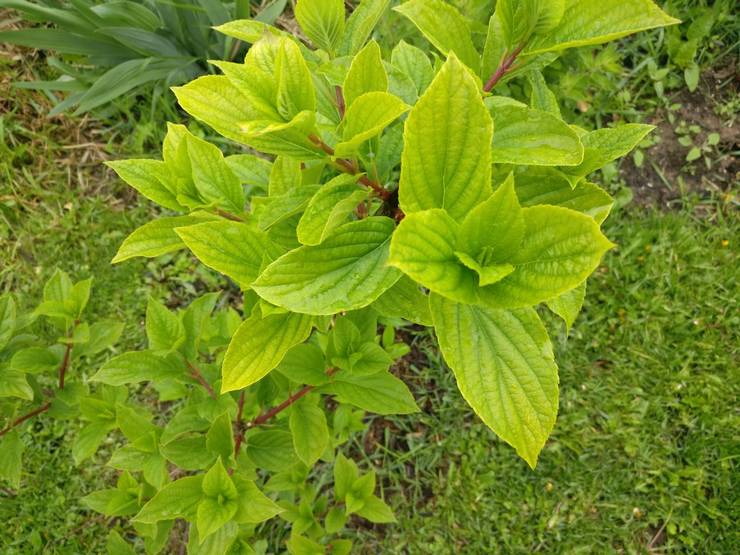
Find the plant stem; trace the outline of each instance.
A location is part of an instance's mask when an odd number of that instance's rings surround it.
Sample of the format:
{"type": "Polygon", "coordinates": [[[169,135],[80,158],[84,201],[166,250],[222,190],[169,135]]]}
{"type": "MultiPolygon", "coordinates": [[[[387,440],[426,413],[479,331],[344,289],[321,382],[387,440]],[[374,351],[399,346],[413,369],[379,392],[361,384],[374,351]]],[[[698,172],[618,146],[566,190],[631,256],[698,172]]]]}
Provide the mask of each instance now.
{"type": "Polygon", "coordinates": [[[245,400],[245,392],[242,391],[239,398],[237,416],[234,425],[236,435],[235,442],[234,454],[235,460],[238,455],[244,439],[243,412],[245,400]]]}
{"type": "MultiPolygon", "coordinates": [[[[375,192],[382,200],[387,200],[390,194],[381,184],[368,178],[365,174],[359,177],[358,181],[375,192]]],[[[340,158],[336,158],[334,161],[338,168],[345,173],[353,175],[360,173],[360,170],[354,162],[350,160],[340,158]]],[[[321,138],[316,135],[310,135],[309,139],[323,151],[330,156],[334,157],[335,153],[333,148],[325,143],[321,138]]]]}
{"type": "Polygon", "coordinates": [[[216,209],[215,212],[216,214],[229,220],[239,222],[243,222],[243,219],[238,216],[231,213],[222,209],[216,209]]]}
{"type": "Polygon", "coordinates": [[[191,376],[202,385],[213,399],[217,399],[218,397],[209,383],[205,379],[203,375],[199,369],[193,364],[190,361],[186,360],[186,363],[191,372],[191,376]]]}
{"type": "Polygon", "coordinates": [[[509,54],[505,54],[495,71],[486,83],[483,89],[486,92],[490,92],[498,83],[511,69],[518,56],[526,45],[526,41],[520,44],[514,51],[509,54]]]}
{"type": "Polygon", "coordinates": [[[335,86],[335,91],[338,111],[341,121],[344,117],[346,109],[345,102],[342,89],[340,86],[335,86]]]}
{"type": "Polygon", "coordinates": [[[6,434],[19,425],[28,420],[42,413],[47,411],[51,406],[51,402],[48,402],[43,405],[16,419],[12,423],[2,430],[0,430],[0,437],[6,434]]]}

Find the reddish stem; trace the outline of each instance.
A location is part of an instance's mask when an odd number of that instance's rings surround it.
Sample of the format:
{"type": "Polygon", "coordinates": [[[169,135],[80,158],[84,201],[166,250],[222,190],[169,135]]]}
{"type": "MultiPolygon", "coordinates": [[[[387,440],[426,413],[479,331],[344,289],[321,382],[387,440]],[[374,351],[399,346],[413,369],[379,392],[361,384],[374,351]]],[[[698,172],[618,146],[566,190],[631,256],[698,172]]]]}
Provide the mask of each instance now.
{"type": "MultiPolygon", "coordinates": [[[[375,192],[382,200],[386,200],[390,197],[390,192],[384,188],[381,184],[368,178],[365,174],[359,177],[358,181],[375,192]]],[[[340,158],[336,158],[335,162],[338,168],[345,173],[353,175],[360,173],[360,170],[354,162],[350,160],[340,158]]],[[[325,153],[333,157],[335,153],[333,148],[325,143],[321,138],[315,135],[310,135],[309,139],[325,153]]]]}
{"type": "Polygon", "coordinates": [[[28,420],[42,413],[47,411],[51,406],[51,402],[48,402],[43,405],[16,419],[12,423],[2,430],[0,430],[0,437],[6,434],[19,425],[28,420]]]}
{"type": "Polygon", "coordinates": [[[216,209],[215,211],[217,215],[223,217],[232,221],[241,222],[243,222],[242,218],[229,212],[222,209],[216,209]]]}
{"type": "Polygon", "coordinates": [[[518,56],[524,48],[527,42],[523,42],[510,54],[505,54],[498,67],[486,83],[483,89],[486,92],[490,92],[498,83],[511,69],[518,56]]]}
{"type": "Polygon", "coordinates": [[[342,89],[340,86],[335,86],[335,91],[338,111],[341,121],[344,117],[346,109],[345,102],[342,89]]]}
{"type": "Polygon", "coordinates": [[[199,369],[189,361],[186,360],[186,363],[189,368],[191,372],[191,376],[202,385],[213,399],[217,399],[218,397],[213,389],[209,383],[205,379],[203,375],[199,369]]]}
{"type": "Polygon", "coordinates": [[[236,435],[235,442],[234,454],[235,460],[238,455],[244,438],[243,412],[245,401],[245,392],[242,391],[239,398],[237,416],[234,425],[236,435]]]}
{"type": "Polygon", "coordinates": [[[67,370],[69,366],[71,352],[72,350],[72,343],[70,342],[66,344],[66,346],[62,362],[60,365],[58,373],[59,377],[58,384],[58,389],[63,389],[65,385],[65,379],[67,370]]]}

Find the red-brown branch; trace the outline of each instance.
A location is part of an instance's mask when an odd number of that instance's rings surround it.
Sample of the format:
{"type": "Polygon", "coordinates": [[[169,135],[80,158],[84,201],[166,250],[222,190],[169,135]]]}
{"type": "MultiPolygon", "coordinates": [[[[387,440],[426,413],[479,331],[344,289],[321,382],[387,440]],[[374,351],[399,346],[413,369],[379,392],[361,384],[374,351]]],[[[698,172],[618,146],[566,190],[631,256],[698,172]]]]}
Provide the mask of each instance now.
{"type": "Polygon", "coordinates": [[[497,68],[486,83],[483,89],[486,92],[490,92],[498,83],[511,69],[518,56],[524,48],[527,43],[523,42],[514,51],[509,54],[505,54],[497,68]]]}
{"type": "MultiPolygon", "coordinates": [[[[358,181],[375,192],[375,194],[383,200],[387,200],[391,194],[379,183],[370,179],[365,174],[359,177],[358,181]]],[[[335,157],[334,161],[338,168],[345,173],[353,175],[360,173],[360,169],[353,161],[335,157]]],[[[315,135],[310,135],[309,139],[325,153],[332,157],[336,156],[333,148],[325,143],[321,138],[315,135]]]]}
{"type": "Polygon", "coordinates": [[[345,102],[342,89],[340,86],[335,86],[335,91],[338,111],[341,121],[344,117],[346,109],[345,102]]]}
{"type": "Polygon", "coordinates": [[[243,412],[245,401],[245,392],[242,391],[239,398],[237,416],[234,425],[236,438],[235,439],[234,457],[237,457],[244,439],[243,412]]]}
{"type": "Polygon", "coordinates": [[[70,361],[70,357],[73,345],[70,341],[66,345],[62,362],[60,365],[58,372],[59,379],[58,380],[58,389],[64,389],[66,373],[68,369],[70,361]]]}
{"type": "Polygon", "coordinates": [[[16,419],[12,423],[2,430],[0,430],[0,437],[6,434],[19,425],[28,420],[42,413],[47,411],[51,406],[51,402],[48,402],[43,405],[16,419]]]}
{"type": "Polygon", "coordinates": [[[216,400],[218,397],[210,384],[208,383],[199,369],[189,361],[186,360],[186,363],[191,372],[190,374],[192,378],[193,378],[205,388],[209,395],[209,396],[216,400]]]}
{"type": "Polygon", "coordinates": [[[243,222],[243,219],[238,216],[231,213],[225,210],[221,209],[216,209],[215,211],[217,215],[223,217],[232,221],[241,222],[243,222]]]}

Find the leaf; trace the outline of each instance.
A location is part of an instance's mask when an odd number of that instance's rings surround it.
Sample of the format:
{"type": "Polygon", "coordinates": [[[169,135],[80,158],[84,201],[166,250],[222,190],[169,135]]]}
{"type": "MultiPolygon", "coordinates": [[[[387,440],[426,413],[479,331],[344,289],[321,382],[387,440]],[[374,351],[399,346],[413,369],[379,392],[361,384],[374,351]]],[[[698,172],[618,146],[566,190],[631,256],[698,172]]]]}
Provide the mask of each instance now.
{"type": "Polygon", "coordinates": [[[567,48],[599,44],[613,40],[644,30],[680,23],[680,21],[669,16],[660,9],[650,0],[608,0],[597,4],[589,0],[569,0],[563,16],[559,24],[551,31],[530,41],[524,51],[528,55],[561,50],[567,48]]]}
{"type": "Polygon", "coordinates": [[[342,141],[335,146],[335,155],[339,157],[353,156],[364,142],[381,134],[384,129],[409,109],[407,105],[397,97],[385,92],[376,91],[362,94],[355,99],[346,112],[344,119],[342,141]]]}
{"type": "Polygon", "coordinates": [[[380,314],[387,317],[400,318],[422,325],[428,326],[432,325],[431,316],[428,306],[428,298],[413,280],[404,275],[389,289],[385,292],[370,306],[380,314]]]}
{"type": "Polygon", "coordinates": [[[120,535],[117,531],[111,529],[106,542],[106,548],[108,555],[135,555],[135,551],[120,535]]]}
{"type": "Polygon", "coordinates": [[[400,380],[387,372],[378,372],[373,374],[356,376],[342,371],[335,375],[333,382],[320,388],[322,392],[333,395],[342,403],[348,403],[367,411],[382,415],[399,414],[410,414],[420,411],[414,399],[407,386],[400,380]]]}
{"type": "Polygon", "coordinates": [[[29,347],[15,352],[11,358],[9,368],[20,373],[38,374],[55,370],[61,364],[61,356],[51,349],[42,347],[29,347]]]}
{"type": "Polygon", "coordinates": [[[242,478],[237,474],[232,476],[238,493],[237,498],[238,508],[233,520],[238,523],[257,524],[270,519],[284,510],[261,492],[253,481],[242,478]]]}
{"type": "Polygon", "coordinates": [[[245,291],[259,274],[265,253],[275,253],[275,247],[265,233],[253,227],[243,223],[224,220],[217,220],[175,229],[177,234],[185,244],[202,263],[234,280],[245,291]]]}
{"type": "Polygon", "coordinates": [[[474,271],[478,274],[478,283],[481,287],[496,283],[513,272],[515,268],[511,264],[505,263],[481,263],[470,255],[464,252],[456,251],[455,254],[459,261],[466,267],[474,271]]]}
{"type": "Polygon", "coordinates": [[[173,378],[184,377],[184,369],[176,364],[169,358],[164,358],[148,351],[134,351],[119,355],[105,362],[91,380],[110,385],[117,386],[148,381],[156,381],[173,378]]]}
{"type": "Polygon", "coordinates": [[[136,494],[130,491],[125,491],[115,488],[96,491],[82,498],[81,501],[90,508],[107,516],[125,516],[135,514],[139,508],[139,504],[136,494]]]}
{"type": "Polygon", "coordinates": [[[0,438],[0,478],[8,481],[12,487],[18,489],[20,485],[22,469],[22,455],[25,447],[17,430],[12,430],[0,438]]]}
{"type": "Polygon", "coordinates": [[[150,296],[148,300],[146,314],[146,331],[149,344],[149,349],[156,351],[158,350],[167,351],[177,348],[184,339],[184,329],[182,323],[176,314],[170,311],[162,304],[150,296]]]}
{"type": "Polygon", "coordinates": [[[176,195],[167,185],[170,179],[168,167],[163,161],[140,159],[131,159],[105,162],[107,166],[113,169],[119,177],[145,197],[166,208],[180,212],[183,208],[176,199],[176,195]]]}
{"type": "Polygon", "coordinates": [[[383,217],[371,217],[345,224],[335,229],[320,245],[300,247],[284,255],[268,266],[252,285],[256,293],[269,302],[295,312],[319,315],[330,315],[341,311],[358,309],[368,305],[394,284],[401,275],[398,271],[387,266],[390,237],[394,227],[393,220],[383,217]]]}
{"type": "Polygon", "coordinates": [[[302,112],[314,112],[316,108],[316,100],[313,80],[299,47],[292,39],[282,38],[279,42],[279,48],[275,64],[275,74],[277,78],[277,111],[286,121],[290,121],[302,112]]]}
{"type": "Polygon", "coordinates": [[[475,81],[455,55],[451,55],[425,93],[411,110],[405,123],[399,192],[400,205],[406,215],[434,208],[445,208],[455,221],[462,219],[471,209],[490,195],[491,165],[491,143],[493,131],[492,121],[482,101],[475,81]]]}
{"type": "Polygon", "coordinates": [[[366,190],[357,184],[357,176],[349,175],[341,175],[332,179],[323,185],[310,200],[297,226],[297,238],[303,245],[318,245],[336,228],[347,221],[359,203],[368,196],[366,190]]]}
{"type": "Polygon", "coordinates": [[[496,284],[480,289],[481,302],[492,308],[514,308],[534,305],[557,296],[579,285],[597,268],[604,253],[613,246],[601,232],[598,225],[591,217],[565,208],[553,206],[536,206],[522,209],[526,227],[524,239],[516,256],[508,261],[516,268],[514,272],[496,284]]]}
{"type": "Polygon", "coordinates": [[[204,476],[202,484],[202,490],[205,495],[212,498],[216,498],[220,496],[228,500],[232,500],[236,498],[237,494],[236,488],[230,476],[227,472],[220,457],[204,476]]]}
{"type": "Polygon", "coordinates": [[[566,326],[566,332],[568,334],[581,310],[585,296],[586,290],[586,281],[575,288],[557,297],[546,302],[549,309],[562,318],[566,326]]]}
{"type": "Polygon", "coordinates": [[[352,13],[346,22],[345,31],[339,49],[339,55],[344,56],[354,56],[363,46],[387,8],[391,0],[361,0],[352,13]]]}
{"type": "Polygon", "coordinates": [[[13,336],[16,326],[17,310],[14,298],[11,294],[7,293],[0,296],[0,351],[3,350],[13,336]]]}
{"type": "Polygon", "coordinates": [[[576,132],[562,120],[548,113],[533,109],[504,97],[489,97],[486,102],[494,122],[495,130],[492,145],[492,163],[508,164],[548,166],[576,166],[584,160],[584,150],[576,132]]]}
{"type": "Polygon", "coordinates": [[[355,99],[363,94],[376,91],[385,92],[388,88],[388,77],[382,61],[380,46],[372,39],[353,59],[343,83],[342,91],[346,106],[350,107],[355,99]]]}
{"type": "MultiPolygon", "coordinates": [[[[78,465],[84,460],[93,455],[107,436],[109,432],[115,425],[109,421],[92,421],[85,425],[80,431],[74,441],[72,448],[73,457],[76,465],[78,465]]],[[[138,509],[138,503],[134,508],[138,509]]]]}
{"type": "Polygon", "coordinates": [[[279,472],[288,468],[297,462],[290,432],[279,430],[269,430],[263,431],[255,430],[246,434],[246,452],[250,460],[259,468],[275,472],[279,472]]]}
{"type": "Polygon", "coordinates": [[[500,437],[515,448],[533,469],[536,464],[538,455],[554,425],[558,406],[558,376],[551,345],[547,333],[533,308],[527,308],[514,311],[496,310],[457,303],[433,294],[430,301],[436,334],[445,359],[455,374],[458,386],[463,396],[482,420],[500,437]]]}
{"type": "Polygon", "coordinates": [[[299,402],[294,404],[291,410],[289,418],[289,425],[294,447],[299,459],[305,463],[308,467],[312,467],[319,459],[329,445],[329,433],[325,415],[323,410],[315,404],[305,398],[299,402]]]}
{"type": "Polygon", "coordinates": [[[573,187],[583,177],[613,161],[627,154],[637,146],[655,127],[651,125],[635,124],[627,124],[612,128],[606,128],[593,131],[584,135],[580,139],[585,149],[583,161],[577,167],[560,169],[569,178],[573,187]]]}
{"type": "Polygon", "coordinates": [[[176,228],[191,225],[215,218],[201,214],[196,215],[165,217],[149,222],[138,228],[124,240],[112,261],[115,264],[136,257],[141,256],[150,258],[178,250],[184,247],[184,244],[175,231],[176,228]]]}
{"type": "Polygon", "coordinates": [[[312,319],[304,315],[287,313],[270,315],[262,319],[259,314],[255,314],[241,324],[232,338],[224,358],[222,369],[222,393],[241,389],[257,382],[277,366],[291,347],[304,341],[311,333],[312,319]]]}
{"type": "Polygon", "coordinates": [[[203,542],[206,538],[220,529],[232,519],[237,509],[237,505],[235,500],[222,501],[209,497],[207,497],[200,502],[197,509],[197,518],[196,522],[199,540],[203,542]]]}
{"type": "Polygon", "coordinates": [[[551,173],[524,173],[516,176],[516,192],[522,206],[551,205],[560,206],[581,212],[592,217],[600,224],[608,217],[615,200],[605,191],[593,183],[582,181],[574,188],[570,185],[569,181],[561,176],[551,173]]]}
{"type": "Polygon", "coordinates": [[[363,507],[356,512],[359,516],[368,520],[374,523],[391,523],[396,522],[396,520],[392,510],[383,500],[373,495],[365,499],[364,502],[363,507]]]}
{"type": "Polygon", "coordinates": [[[339,452],[334,462],[333,472],[334,482],[334,490],[336,501],[344,501],[347,495],[358,478],[358,469],[356,463],[350,459],[346,458],[342,453],[339,452]]]}
{"type": "Polygon", "coordinates": [[[276,196],[286,194],[300,186],[302,182],[301,161],[282,156],[278,156],[272,165],[269,177],[269,186],[268,190],[269,196],[276,196]]]}
{"type": "Polygon", "coordinates": [[[453,52],[466,65],[477,72],[479,64],[479,55],[472,42],[471,31],[466,20],[454,6],[440,0],[411,0],[393,8],[393,9],[408,18],[436,48],[446,56],[453,52]]]}
{"type": "Polygon", "coordinates": [[[323,351],[316,345],[310,342],[298,345],[289,350],[276,370],[292,381],[297,383],[317,386],[326,383],[329,379],[326,373],[326,363],[323,351]]]}
{"type": "Polygon", "coordinates": [[[203,475],[181,478],[166,485],[153,496],[143,507],[133,520],[140,523],[153,524],[163,520],[172,520],[176,518],[183,518],[192,519],[198,504],[204,496],[202,485],[204,479],[203,475]]]}
{"type": "Polygon", "coordinates": [[[234,452],[234,441],[232,424],[229,413],[225,412],[213,422],[206,435],[206,448],[222,458],[220,459],[228,461],[234,452]]]}
{"type": "Polygon", "coordinates": [[[514,187],[514,178],[511,174],[496,190],[491,197],[474,208],[465,218],[460,228],[458,243],[458,249],[468,253],[483,266],[493,263],[504,263],[509,261],[517,252],[524,236],[525,230],[525,222],[514,187]]]}
{"type": "Polygon", "coordinates": [[[394,48],[391,55],[391,64],[408,77],[414,84],[418,95],[422,95],[431,83],[434,77],[434,70],[428,57],[424,51],[401,40],[394,48]]]}
{"type": "Polygon", "coordinates": [[[238,142],[245,142],[245,137],[242,128],[243,123],[261,116],[260,112],[252,108],[248,98],[241,93],[239,88],[235,85],[226,76],[207,75],[198,78],[181,87],[173,87],[172,89],[181,107],[188,113],[197,119],[207,124],[223,136],[238,142]]]}
{"type": "Polygon", "coordinates": [[[293,119],[286,123],[277,122],[270,120],[254,120],[242,123],[240,127],[242,134],[241,142],[248,145],[257,150],[265,153],[296,158],[300,160],[309,160],[315,158],[323,158],[327,156],[308,138],[316,133],[315,124],[316,115],[314,111],[304,111],[296,115],[293,119]]]}
{"type": "Polygon", "coordinates": [[[196,188],[205,202],[210,203],[215,203],[238,214],[243,212],[245,202],[244,193],[239,178],[234,174],[226,163],[223,155],[219,148],[189,133],[186,137],[187,151],[192,171],[192,178],[196,188]]]}
{"type": "Polygon", "coordinates": [[[184,470],[201,470],[212,465],[216,458],[213,452],[209,451],[206,446],[206,439],[202,436],[195,436],[191,437],[181,437],[161,446],[160,450],[163,456],[169,461],[178,467],[184,470]]]}
{"type": "Polygon", "coordinates": [[[269,178],[272,166],[270,162],[264,159],[251,154],[236,154],[225,157],[225,161],[232,171],[240,180],[244,184],[251,187],[267,190],[269,182],[269,178]]]}
{"type": "Polygon", "coordinates": [[[5,368],[0,370],[0,399],[7,397],[15,397],[29,401],[33,400],[34,396],[33,390],[29,384],[24,373],[19,372],[5,368]]]}
{"type": "Polygon", "coordinates": [[[295,17],[304,33],[317,47],[331,52],[335,50],[344,33],[345,21],[344,4],[343,0],[298,0],[295,9],[295,17]]]}
{"type": "Polygon", "coordinates": [[[555,95],[548,86],[541,71],[534,69],[527,74],[528,81],[530,85],[530,103],[532,108],[549,113],[562,120],[558,101],[555,95]]]}
{"type": "Polygon", "coordinates": [[[434,209],[410,214],[404,218],[394,234],[391,242],[389,264],[398,268],[415,281],[427,288],[443,295],[463,302],[474,303],[477,299],[477,278],[475,273],[460,263],[456,255],[459,230],[459,226],[444,210],[434,209]]]}
{"type": "Polygon", "coordinates": [[[291,217],[299,215],[304,211],[311,199],[321,186],[318,185],[309,185],[296,188],[284,194],[275,196],[271,196],[264,201],[261,211],[259,213],[258,223],[261,230],[266,231],[279,224],[289,222],[291,217]]]}

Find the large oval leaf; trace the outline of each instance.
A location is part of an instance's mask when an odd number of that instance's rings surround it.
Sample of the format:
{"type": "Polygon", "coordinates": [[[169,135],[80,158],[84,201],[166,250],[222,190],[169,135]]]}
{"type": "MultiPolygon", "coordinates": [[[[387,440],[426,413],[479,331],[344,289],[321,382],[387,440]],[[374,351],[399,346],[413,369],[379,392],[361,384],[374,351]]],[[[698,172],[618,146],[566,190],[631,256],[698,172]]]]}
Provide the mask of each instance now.
{"type": "Polygon", "coordinates": [[[462,395],[482,420],[500,437],[515,448],[518,454],[534,468],[539,454],[554,425],[558,406],[558,375],[551,344],[546,331],[534,309],[496,310],[458,303],[432,293],[430,303],[436,334],[444,357],[454,373],[462,395]]]}

